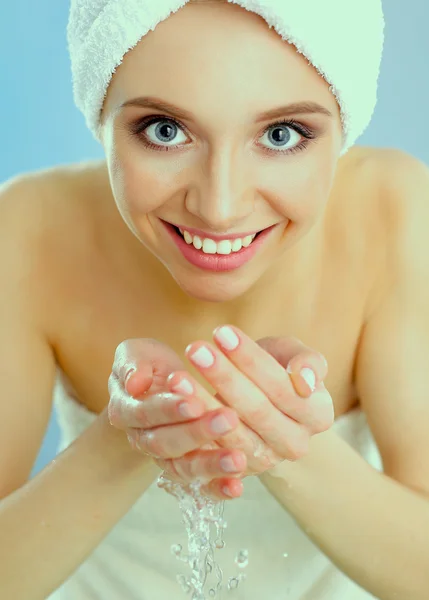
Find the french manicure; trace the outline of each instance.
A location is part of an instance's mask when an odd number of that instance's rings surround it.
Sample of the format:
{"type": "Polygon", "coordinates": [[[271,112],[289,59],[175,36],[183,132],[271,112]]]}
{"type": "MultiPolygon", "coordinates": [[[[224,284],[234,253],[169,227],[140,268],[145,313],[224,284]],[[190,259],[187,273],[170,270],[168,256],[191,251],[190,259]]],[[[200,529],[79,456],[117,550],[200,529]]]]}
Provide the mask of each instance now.
{"type": "Polygon", "coordinates": [[[239,344],[239,339],[235,333],[229,326],[223,326],[214,331],[214,336],[219,342],[226,350],[233,350],[237,348],[239,344]]]}
{"type": "Polygon", "coordinates": [[[188,418],[193,418],[199,416],[200,416],[201,412],[195,407],[187,402],[181,402],[178,406],[178,411],[183,417],[188,418]]]}
{"type": "Polygon", "coordinates": [[[193,393],[193,389],[192,385],[187,379],[183,378],[182,378],[180,382],[173,387],[172,386],[173,391],[187,395],[191,395],[193,393]]]}
{"type": "Polygon", "coordinates": [[[191,356],[190,354],[190,359],[199,366],[205,368],[212,366],[214,363],[214,358],[212,354],[209,349],[204,346],[200,346],[191,356]]]}
{"type": "Polygon", "coordinates": [[[236,466],[231,456],[225,456],[220,459],[220,465],[223,471],[228,472],[236,472],[239,470],[236,466]]]}
{"type": "Polygon", "coordinates": [[[214,433],[223,434],[229,431],[233,428],[229,422],[224,415],[218,415],[212,419],[210,426],[211,429],[214,433]]]}
{"type": "Polygon", "coordinates": [[[300,372],[301,376],[310,388],[313,393],[315,391],[316,377],[314,372],[311,368],[304,367],[300,372]]]}

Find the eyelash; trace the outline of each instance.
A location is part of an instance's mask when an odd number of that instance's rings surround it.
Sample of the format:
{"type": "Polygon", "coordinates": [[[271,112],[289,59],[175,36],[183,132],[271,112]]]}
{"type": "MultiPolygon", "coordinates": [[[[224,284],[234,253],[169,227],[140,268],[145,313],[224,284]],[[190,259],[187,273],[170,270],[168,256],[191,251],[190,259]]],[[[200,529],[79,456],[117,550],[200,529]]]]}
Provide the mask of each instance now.
{"type": "MultiPolygon", "coordinates": [[[[311,141],[315,139],[316,135],[312,130],[297,122],[292,119],[279,121],[268,125],[261,135],[263,135],[269,130],[278,126],[286,125],[304,137],[302,141],[294,147],[284,150],[275,150],[262,146],[262,151],[270,155],[289,154],[305,150],[311,141]]],[[[186,128],[173,118],[161,115],[151,115],[139,120],[131,126],[132,134],[137,136],[142,142],[145,147],[158,151],[170,151],[182,146],[181,145],[171,146],[165,146],[153,144],[143,135],[143,131],[152,124],[160,121],[164,121],[174,123],[182,131],[187,132],[186,128]]]]}

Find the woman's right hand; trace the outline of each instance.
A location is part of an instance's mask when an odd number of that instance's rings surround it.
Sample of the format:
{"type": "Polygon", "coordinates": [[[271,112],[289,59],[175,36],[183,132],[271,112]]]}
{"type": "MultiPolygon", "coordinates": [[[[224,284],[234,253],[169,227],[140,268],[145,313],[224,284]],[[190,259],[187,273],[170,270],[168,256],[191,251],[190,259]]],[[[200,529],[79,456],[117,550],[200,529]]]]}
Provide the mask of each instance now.
{"type": "Polygon", "coordinates": [[[179,395],[167,392],[166,378],[174,371],[185,369],[184,364],[171,348],[159,341],[147,338],[125,340],[117,347],[108,386],[110,396],[108,415],[110,423],[125,432],[133,449],[149,455],[160,466],[165,469],[170,479],[186,484],[200,477],[206,482],[201,489],[201,493],[215,500],[223,500],[240,496],[243,488],[240,476],[246,469],[246,456],[241,450],[222,448],[217,445],[215,440],[236,428],[240,422],[236,412],[214,400],[210,408],[197,398],[185,399],[179,395]],[[219,427],[225,419],[231,429],[220,432],[219,427]],[[188,416],[180,411],[185,405],[192,412],[188,416]],[[235,470],[226,470],[228,464],[231,469],[235,464],[235,470]]]}

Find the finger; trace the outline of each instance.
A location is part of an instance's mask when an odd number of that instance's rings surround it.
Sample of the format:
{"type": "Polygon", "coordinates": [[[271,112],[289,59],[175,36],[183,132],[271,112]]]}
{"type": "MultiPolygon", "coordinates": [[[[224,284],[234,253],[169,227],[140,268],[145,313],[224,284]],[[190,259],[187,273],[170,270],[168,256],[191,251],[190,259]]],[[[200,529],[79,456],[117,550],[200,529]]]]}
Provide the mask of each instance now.
{"type": "Polygon", "coordinates": [[[187,400],[177,394],[166,392],[149,396],[142,401],[131,398],[129,402],[123,404],[122,422],[126,422],[130,428],[136,428],[149,429],[160,426],[191,421],[202,416],[205,411],[205,407],[202,401],[198,398],[191,398],[187,400]]]}
{"type": "Polygon", "coordinates": [[[258,345],[268,352],[287,370],[295,390],[300,396],[306,398],[305,405],[312,417],[300,421],[309,426],[312,434],[324,432],[331,427],[335,419],[335,413],[332,398],[324,383],[328,373],[328,363],[323,354],[306,346],[297,338],[289,337],[267,337],[257,341],[258,345]]]}
{"type": "Polygon", "coordinates": [[[145,392],[154,393],[165,391],[165,381],[172,370],[183,367],[183,363],[174,351],[165,344],[149,338],[138,338],[126,340],[117,346],[112,371],[108,381],[108,389],[110,396],[108,408],[109,423],[123,430],[129,426],[128,420],[131,416],[137,405],[135,401],[145,392]]]}
{"type": "Polygon", "coordinates": [[[186,482],[190,482],[198,478],[203,480],[210,481],[216,478],[221,478],[232,474],[236,475],[245,473],[247,463],[245,454],[241,451],[236,449],[230,450],[220,450],[210,450],[206,451],[198,450],[189,453],[184,456],[166,461],[169,465],[168,468],[186,482]]]}
{"type": "Polygon", "coordinates": [[[184,368],[183,362],[179,357],[168,345],[151,338],[137,338],[124,341],[116,347],[111,378],[117,378],[128,393],[135,397],[147,391],[154,393],[162,391],[166,380],[171,371],[184,368]],[[125,384],[128,375],[128,382],[125,384]]]}
{"type": "Polygon", "coordinates": [[[327,372],[327,363],[322,355],[306,346],[298,339],[289,337],[263,338],[258,344],[236,327],[232,326],[224,326],[214,330],[214,339],[218,346],[231,362],[255,384],[281,412],[314,432],[319,430],[323,431],[331,425],[326,420],[326,414],[330,406],[332,411],[332,400],[322,381],[327,372]],[[307,384],[300,373],[303,369],[305,375],[313,376],[313,380],[307,384]],[[293,364],[296,377],[292,379],[290,367],[293,364]],[[234,335],[236,344],[234,348],[229,342],[234,335]],[[322,393],[309,398],[316,389],[322,393]]]}
{"type": "MultiPolygon", "coordinates": [[[[235,409],[242,420],[262,438],[267,445],[280,455],[292,460],[299,458],[308,452],[309,434],[305,427],[277,409],[264,392],[232,363],[220,350],[205,342],[196,342],[186,347],[186,353],[188,357],[212,386],[219,392],[224,400],[230,407],[235,409]]],[[[276,369],[280,369],[278,364],[276,369]]]]}
{"type": "Polygon", "coordinates": [[[110,423],[119,429],[124,430],[131,428],[149,429],[163,425],[185,422],[198,418],[204,413],[205,409],[203,402],[197,398],[186,400],[181,395],[165,392],[149,396],[142,400],[135,399],[124,392],[120,385],[118,379],[115,384],[111,384],[111,405],[114,401],[114,410],[109,404],[109,417],[110,423]]]}
{"type": "MultiPolygon", "coordinates": [[[[248,470],[251,475],[253,472],[253,466],[254,458],[258,465],[254,472],[260,472],[261,469],[267,469],[271,468],[279,462],[280,458],[272,449],[266,446],[263,439],[254,431],[242,422],[236,428],[215,441],[219,444],[219,446],[226,448],[236,448],[241,450],[248,456],[248,470]]],[[[207,409],[225,406],[225,403],[214,397],[194,378],[187,371],[180,371],[171,373],[167,381],[168,389],[175,390],[180,390],[181,394],[186,398],[199,398],[207,409]]]]}
{"type": "Polygon", "coordinates": [[[322,384],[328,373],[328,364],[326,358],[319,352],[310,348],[304,344],[299,339],[292,337],[266,337],[259,340],[256,343],[269,354],[274,357],[276,361],[292,375],[298,375],[303,368],[309,369],[313,372],[314,378],[312,382],[307,381],[301,377],[301,381],[297,382],[297,378],[293,378],[293,382],[297,392],[302,396],[307,397],[322,384]]]}
{"type": "Polygon", "coordinates": [[[149,430],[130,429],[128,433],[133,440],[137,449],[141,451],[160,458],[176,458],[195,450],[204,444],[218,438],[237,427],[239,420],[238,415],[231,409],[226,407],[205,414],[200,418],[191,422],[160,427],[149,430]]]}
{"type": "MultiPolygon", "coordinates": [[[[202,484],[200,488],[200,494],[216,502],[221,500],[232,499],[240,496],[243,491],[243,486],[242,482],[239,478],[222,476],[218,478],[213,479],[208,482],[202,484]]],[[[179,484],[186,487],[190,484],[184,480],[177,474],[171,465],[171,460],[165,459],[156,459],[155,462],[164,472],[168,479],[175,483],[179,484]]],[[[168,491],[168,487],[164,488],[168,491]]]]}
{"type": "Polygon", "coordinates": [[[243,492],[243,483],[241,479],[237,478],[220,478],[213,480],[207,484],[201,486],[201,494],[207,496],[213,500],[218,501],[229,500],[240,497],[243,492]]]}

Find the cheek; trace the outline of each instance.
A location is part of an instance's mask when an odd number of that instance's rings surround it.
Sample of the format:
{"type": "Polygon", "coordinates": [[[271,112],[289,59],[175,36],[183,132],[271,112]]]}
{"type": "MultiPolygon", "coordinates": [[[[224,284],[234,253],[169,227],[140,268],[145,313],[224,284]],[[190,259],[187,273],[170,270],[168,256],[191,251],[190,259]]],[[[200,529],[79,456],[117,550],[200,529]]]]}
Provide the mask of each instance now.
{"type": "Polygon", "coordinates": [[[313,169],[300,166],[291,178],[285,178],[286,183],[281,191],[278,195],[279,201],[277,208],[279,212],[289,218],[298,225],[304,224],[308,224],[309,221],[314,222],[318,219],[325,206],[329,196],[332,183],[332,178],[330,172],[321,168],[313,169]]]}
{"type": "Polygon", "coordinates": [[[118,162],[118,166],[114,174],[111,179],[112,188],[117,204],[121,206],[123,210],[133,216],[137,216],[151,212],[157,209],[166,202],[171,192],[171,188],[166,180],[150,171],[147,167],[143,168],[140,160],[139,162],[128,159],[123,162],[118,162]]]}

